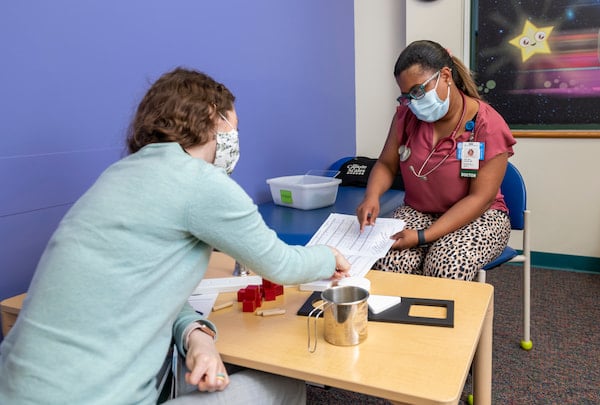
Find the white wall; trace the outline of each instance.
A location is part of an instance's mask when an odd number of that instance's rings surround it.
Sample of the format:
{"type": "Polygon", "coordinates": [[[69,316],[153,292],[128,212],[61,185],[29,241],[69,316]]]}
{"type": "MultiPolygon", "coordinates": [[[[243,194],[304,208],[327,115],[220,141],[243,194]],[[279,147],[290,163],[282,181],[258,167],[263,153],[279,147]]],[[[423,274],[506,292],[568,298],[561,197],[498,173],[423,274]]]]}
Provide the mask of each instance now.
{"type": "MultiPolygon", "coordinates": [[[[417,39],[433,39],[448,47],[456,56],[463,57],[467,54],[468,22],[463,16],[467,15],[469,0],[438,0],[434,2],[424,2],[416,0],[355,0],[355,5],[357,136],[357,154],[377,157],[384,143],[399,91],[392,76],[393,65],[401,49],[408,43],[417,39]]],[[[600,257],[600,158],[600,139],[528,138],[518,138],[514,157],[510,159],[522,172],[528,188],[528,204],[532,214],[532,250],[542,252],[581,256],[600,257]]],[[[510,243],[519,248],[519,243],[515,240],[510,243]]]]}
{"type": "Polygon", "coordinates": [[[536,251],[585,256],[600,257],[600,181],[598,177],[600,173],[600,139],[524,138],[517,138],[518,143],[515,148],[515,154],[511,160],[520,170],[526,182],[528,193],[528,204],[532,212],[532,249],[536,251]]]}
{"type": "Polygon", "coordinates": [[[463,0],[438,0],[431,2],[426,1],[406,0],[406,19],[398,22],[400,26],[404,26],[406,33],[406,45],[416,40],[426,39],[435,41],[441,44],[445,47],[454,55],[466,62],[464,48],[464,36],[466,31],[464,23],[464,17],[468,11],[470,2],[463,0]]]}
{"type": "Polygon", "coordinates": [[[372,157],[378,157],[388,132],[389,126],[397,105],[396,99],[399,95],[399,91],[393,75],[393,68],[397,57],[405,45],[405,31],[403,22],[405,11],[405,0],[355,0],[355,55],[356,65],[355,69],[356,105],[356,128],[357,136],[356,140],[357,154],[372,157]]]}

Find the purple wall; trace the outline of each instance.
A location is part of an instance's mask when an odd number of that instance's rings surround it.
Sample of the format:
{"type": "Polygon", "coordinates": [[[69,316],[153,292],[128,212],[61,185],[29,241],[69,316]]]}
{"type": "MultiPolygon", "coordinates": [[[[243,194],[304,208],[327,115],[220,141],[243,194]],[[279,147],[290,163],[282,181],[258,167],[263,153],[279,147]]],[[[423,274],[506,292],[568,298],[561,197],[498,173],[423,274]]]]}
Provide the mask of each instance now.
{"type": "Polygon", "coordinates": [[[2,131],[0,145],[0,299],[26,291],[40,254],[61,217],[104,168],[122,155],[124,134],[135,107],[150,83],[162,73],[177,66],[190,67],[204,71],[228,86],[237,97],[242,157],[233,176],[258,203],[270,198],[265,178],[303,173],[310,169],[325,168],[338,157],[355,154],[353,2],[342,0],[221,0],[217,2],[182,0],[175,1],[141,0],[96,2],[75,0],[31,1],[3,2],[0,6],[0,119],[2,131]]]}

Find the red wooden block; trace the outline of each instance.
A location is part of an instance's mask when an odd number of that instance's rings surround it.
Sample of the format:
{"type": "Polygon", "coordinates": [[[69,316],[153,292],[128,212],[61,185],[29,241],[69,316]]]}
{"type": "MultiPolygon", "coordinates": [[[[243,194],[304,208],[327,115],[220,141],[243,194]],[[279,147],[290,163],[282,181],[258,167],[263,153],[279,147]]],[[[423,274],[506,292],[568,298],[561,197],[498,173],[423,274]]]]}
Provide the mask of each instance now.
{"type": "Polygon", "coordinates": [[[239,302],[243,302],[245,298],[246,291],[247,290],[243,288],[239,290],[238,289],[237,296],[237,301],[239,302]]]}
{"type": "Polygon", "coordinates": [[[260,290],[258,285],[249,285],[246,287],[247,295],[247,299],[255,299],[257,295],[260,295],[260,290]]]}
{"type": "Polygon", "coordinates": [[[284,293],[284,289],[283,285],[275,284],[274,287],[276,291],[277,295],[283,295],[284,293]]]}
{"type": "Polygon", "coordinates": [[[263,298],[262,295],[257,295],[256,300],[255,298],[256,308],[261,307],[263,298]]]}
{"type": "Polygon", "coordinates": [[[256,301],[254,300],[244,300],[243,303],[243,312],[254,312],[256,309],[256,301]]]}
{"type": "Polygon", "coordinates": [[[265,288],[264,293],[264,297],[265,301],[271,301],[275,300],[278,294],[277,293],[276,289],[272,288],[265,288]]]}

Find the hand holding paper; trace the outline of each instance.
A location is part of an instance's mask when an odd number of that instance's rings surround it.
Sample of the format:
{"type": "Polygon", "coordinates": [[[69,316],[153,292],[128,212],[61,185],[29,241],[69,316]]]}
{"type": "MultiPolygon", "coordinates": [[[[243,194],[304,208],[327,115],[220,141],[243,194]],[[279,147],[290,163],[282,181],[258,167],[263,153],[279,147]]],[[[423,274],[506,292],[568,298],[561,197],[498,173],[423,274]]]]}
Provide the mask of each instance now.
{"type": "MultiPolygon", "coordinates": [[[[399,219],[387,218],[379,218],[373,226],[366,226],[362,233],[356,216],[344,214],[332,213],[323,224],[307,244],[307,246],[318,245],[327,245],[338,249],[352,265],[349,275],[353,276],[364,277],[378,259],[384,256],[395,241],[389,237],[405,228],[405,222],[399,219]]],[[[322,290],[330,286],[330,279],[303,284],[299,287],[304,290],[322,290]]]]}
{"type": "Polygon", "coordinates": [[[360,233],[360,226],[355,215],[332,213],[323,224],[307,244],[307,246],[316,245],[327,245],[337,248],[342,254],[347,255],[372,256],[378,258],[383,257],[387,252],[394,242],[390,237],[394,234],[404,229],[405,223],[401,219],[385,218],[380,218],[374,225],[365,227],[364,232],[360,233]]]}
{"type": "Polygon", "coordinates": [[[332,280],[339,280],[349,276],[349,272],[351,268],[351,264],[335,247],[329,246],[333,253],[335,257],[336,263],[336,267],[335,271],[332,276],[332,280]]]}

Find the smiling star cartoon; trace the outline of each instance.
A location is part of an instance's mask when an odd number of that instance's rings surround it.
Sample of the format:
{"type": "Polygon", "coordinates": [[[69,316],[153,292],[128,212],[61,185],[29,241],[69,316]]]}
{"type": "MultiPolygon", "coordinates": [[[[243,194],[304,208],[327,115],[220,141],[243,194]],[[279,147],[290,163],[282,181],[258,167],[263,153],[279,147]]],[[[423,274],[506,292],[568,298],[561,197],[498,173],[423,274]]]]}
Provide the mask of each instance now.
{"type": "Polygon", "coordinates": [[[536,53],[545,54],[551,53],[548,43],[548,37],[555,26],[551,26],[540,28],[538,28],[528,20],[526,20],[521,34],[508,42],[521,50],[522,61],[524,62],[536,53]]]}

